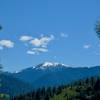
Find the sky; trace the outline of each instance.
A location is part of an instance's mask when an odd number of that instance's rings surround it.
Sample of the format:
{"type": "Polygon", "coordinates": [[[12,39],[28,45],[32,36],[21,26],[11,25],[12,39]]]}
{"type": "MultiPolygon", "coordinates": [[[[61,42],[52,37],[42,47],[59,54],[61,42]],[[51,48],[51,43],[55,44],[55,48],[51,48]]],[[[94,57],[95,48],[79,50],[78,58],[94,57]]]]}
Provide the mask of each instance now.
{"type": "Polygon", "coordinates": [[[95,28],[95,22],[100,19],[100,0],[0,0],[0,24],[3,28],[0,32],[0,63],[2,63],[4,70],[9,71],[14,71],[23,69],[28,67],[35,66],[41,63],[46,61],[63,63],[72,66],[84,67],[85,66],[91,66],[100,65],[100,40],[96,35],[94,28],[95,28]]]}

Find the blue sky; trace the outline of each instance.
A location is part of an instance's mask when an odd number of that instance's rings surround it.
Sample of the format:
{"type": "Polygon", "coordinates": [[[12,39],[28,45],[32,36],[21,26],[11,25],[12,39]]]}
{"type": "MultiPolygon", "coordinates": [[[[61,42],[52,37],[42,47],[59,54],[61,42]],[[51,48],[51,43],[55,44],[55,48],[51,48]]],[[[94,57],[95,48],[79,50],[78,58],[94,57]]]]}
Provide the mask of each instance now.
{"type": "Polygon", "coordinates": [[[18,70],[39,64],[46,61],[50,61],[64,63],[73,66],[89,66],[100,65],[100,40],[96,35],[94,29],[94,27],[96,20],[100,19],[100,0],[46,0],[6,0],[1,0],[0,3],[0,23],[3,27],[3,29],[0,33],[0,52],[1,62],[4,66],[4,70],[13,71],[18,70]]]}

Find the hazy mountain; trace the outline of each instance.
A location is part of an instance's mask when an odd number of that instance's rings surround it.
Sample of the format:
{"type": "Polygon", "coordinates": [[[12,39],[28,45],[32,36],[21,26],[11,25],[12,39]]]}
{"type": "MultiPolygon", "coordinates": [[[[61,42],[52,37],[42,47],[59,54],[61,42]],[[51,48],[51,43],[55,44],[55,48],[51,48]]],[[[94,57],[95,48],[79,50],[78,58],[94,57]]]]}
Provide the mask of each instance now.
{"type": "Polygon", "coordinates": [[[76,81],[67,85],[63,85],[58,87],[53,87],[51,88],[52,87],[38,89],[35,91],[33,91],[29,93],[19,96],[12,98],[12,100],[100,100],[100,77],[92,77],[88,78],[76,81]]]}
{"type": "Polygon", "coordinates": [[[9,75],[6,73],[0,73],[0,93],[8,94],[8,95],[12,96],[22,94],[28,92],[32,90],[32,86],[27,83],[26,83],[22,81],[17,78],[15,78],[11,75],[9,73],[9,75]]]}
{"type": "Polygon", "coordinates": [[[91,67],[91,68],[86,67],[82,68],[80,67],[74,68],[70,66],[62,64],[56,63],[47,62],[40,64],[35,67],[32,67],[28,68],[16,73],[13,73],[14,76],[25,82],[29,82],[31,84],[36,88],[38,87],[49,86],[57,86],[62,84],[66,84],[75,80],[76,80],[87,77],[94,76],[100,76],[100,66],[91,67]]]}

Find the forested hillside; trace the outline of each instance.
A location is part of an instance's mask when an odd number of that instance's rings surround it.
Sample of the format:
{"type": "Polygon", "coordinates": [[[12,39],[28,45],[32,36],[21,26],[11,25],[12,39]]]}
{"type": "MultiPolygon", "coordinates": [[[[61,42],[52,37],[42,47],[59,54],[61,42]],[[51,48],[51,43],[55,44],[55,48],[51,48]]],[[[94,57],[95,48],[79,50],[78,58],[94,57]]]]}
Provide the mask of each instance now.
{"type": "Polygon", "coordinates": [[[24,83],[24,82],[18,79],[11,76],[12,75],[7,75],[3,73],[0,73],[0,100],[6,100],[2,98],[9,98],[13,96],[17,96],[21,94],[28,93],[28,92],[33,90],[31,85],[27,84],[29,83],[24,83]]]}
{"type": "Polygon", "coordinates": [[[10,96],[8,94],[0,93],[0,100],[9,100],[10,96]]]}
{"type": "Polygon", "coordinates": [[[99,100],[100,96],[100,77],[92,77],[90,78],[89,78],[81,80],[74,82],[71,84],[64,86],[55,87],[51,88],[50,87],[46,89],[46,88],[39,89],[36,91],[34,91],[25,95],[20,95],[19,97],[15,97],[11,99],[14,100],[99,100]]]}

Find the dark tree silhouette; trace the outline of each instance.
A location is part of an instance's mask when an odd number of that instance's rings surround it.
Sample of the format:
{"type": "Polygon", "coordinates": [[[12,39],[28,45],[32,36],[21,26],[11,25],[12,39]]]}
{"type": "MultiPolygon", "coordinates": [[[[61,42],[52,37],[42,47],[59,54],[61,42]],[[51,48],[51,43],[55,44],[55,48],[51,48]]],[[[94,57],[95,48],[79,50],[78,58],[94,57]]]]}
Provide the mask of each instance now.
{"type": "Polygon", "coordinates": [[[100,21],[97,21],[95,26],[95,30],[97,34],[97,35],[100,39],[100,21]]]}
{"type": "Polygon", "coordinates": [[[0,30],[2,30],[2,26],[0,24],[0,30]]]}
{"type": "Polygon", "coordinates": [[[1,61],[1,57],[0,59],[0,69],[1,71],[3,67],[1,61]]]}
{"type": "MultiPolygon", "coordinates": [[[[2,69],[1,58],[0,60],[0,71],[2,69]]],[[[0,24],[0,32],[2,30],[2,26],[0,24]]]]}
{"type": "Polygon", "coordinates": [[[50,100],[49,95],[47,94],[44,99],[45,100],[50,100]]]}
{"type": "Polygon", "coordinates": [[[0,71],[2,68],[2,64],[0,64],[0,71]]]}
{"type": "Polygon", "coordinates": [[[100,91],[100,80],[99,78],[95,84],[94,88],[96,91],[100,91]]]}

